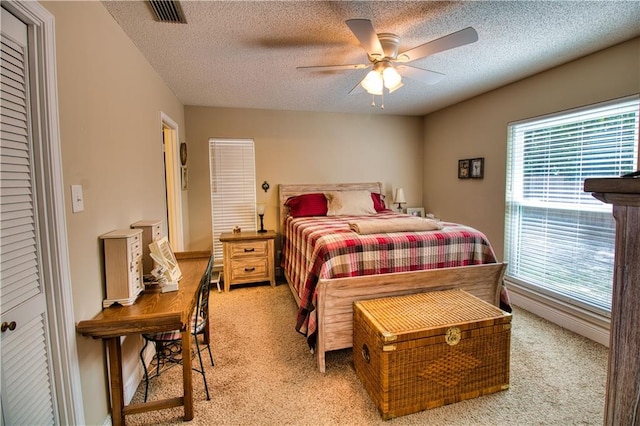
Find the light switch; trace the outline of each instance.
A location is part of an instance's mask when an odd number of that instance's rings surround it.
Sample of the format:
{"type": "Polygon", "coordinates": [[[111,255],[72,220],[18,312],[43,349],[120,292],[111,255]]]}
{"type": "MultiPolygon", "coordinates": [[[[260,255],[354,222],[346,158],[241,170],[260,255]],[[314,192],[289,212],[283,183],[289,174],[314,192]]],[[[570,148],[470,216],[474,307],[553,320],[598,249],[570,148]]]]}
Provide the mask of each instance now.
{"type": "Polygon", "coordinates": [[[73,214],[74,213],[82,212],[84,209],[84,205],[82,187],[81,185],[71,185],[72,210],[73,214]]]}

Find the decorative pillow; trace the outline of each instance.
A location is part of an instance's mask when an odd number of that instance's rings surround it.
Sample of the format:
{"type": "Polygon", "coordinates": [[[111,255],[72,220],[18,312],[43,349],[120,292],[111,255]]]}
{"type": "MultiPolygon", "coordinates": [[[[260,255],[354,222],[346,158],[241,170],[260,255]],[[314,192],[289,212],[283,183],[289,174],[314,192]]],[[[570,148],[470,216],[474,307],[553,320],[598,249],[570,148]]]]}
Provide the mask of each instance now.
{"type": "Polygon", "coordinates": [[[386,210],[386,207],[384,199],[384,195],[377,193],[371,193],[371,197],[373,201],[374,209],[378,212],[386,210]]]}
{"type": "Polygon", "coordinates": [[[372,197],[369,191],[363,190],[365,191],[336,191],[326,192],[325,195],[328,202],[328,209],[327,216],[354,215],[374,215],[377,213],[375,209],[372,197]]]}
{"type": "Polygon", "coordinates": [[[312,193],[308,194],[304,194],[288,198],[285,204],[289,209],[289,214],[294,217],[319,216],[323,216],[327,215],[327,200],[323,193],[312,193]]]}

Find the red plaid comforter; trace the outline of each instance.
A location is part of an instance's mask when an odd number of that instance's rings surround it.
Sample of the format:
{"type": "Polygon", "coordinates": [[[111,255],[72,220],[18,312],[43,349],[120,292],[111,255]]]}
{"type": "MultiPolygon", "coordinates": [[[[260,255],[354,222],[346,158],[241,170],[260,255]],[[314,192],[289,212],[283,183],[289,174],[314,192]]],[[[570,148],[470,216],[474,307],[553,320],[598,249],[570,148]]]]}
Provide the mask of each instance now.
{"type": "MultiPolygon", "coordinates": [[[[444,229],[437,231],[361,235],[349,230],[349,222],[363,217],[351,216],[329,217],[317,217],[287,218],[283,235],[283,253],[282,266],[301,300],[298,312],[296,329],[313,343],[317,326],[316,319],[316,285],[320,279],[328,279],[471,265],[496,262],[494,251],[484,234],[470,227],[458,224],[443,222],[444,229]]],[[[399,213],[384,211],[375,216],[381,219],[397,217],[399,213]]]]}

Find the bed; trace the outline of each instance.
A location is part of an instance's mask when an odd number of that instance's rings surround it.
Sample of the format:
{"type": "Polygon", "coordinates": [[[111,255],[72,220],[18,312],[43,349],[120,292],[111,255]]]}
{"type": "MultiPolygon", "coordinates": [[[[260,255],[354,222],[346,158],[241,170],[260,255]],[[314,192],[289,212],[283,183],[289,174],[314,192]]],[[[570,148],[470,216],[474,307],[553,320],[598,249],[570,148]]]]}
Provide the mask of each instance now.
{"type": "MultiPolygon", "coordinates": [[[[281,265],[289,286],[298,306],[296,330],[306,336],[310,347],[316,352],[319,370],[325,372],[325,352],[352,347],[353,301],[453,288],[460,288],[506,310],[510,310],[507,293],[503,286],[505,264],[497,262],[493,249],[483,233],[465,225],[446,222],[436,224],[443,229],[415,230],[408,232],[377,232],[376,227],[364,232],[368,223],[383,224],[381,230],[393,223],[399,223],[409,217],[385,208],[382,198],[382,183],[372,183],[280,185],[279,192],[282,245],[281,265]],[[340,196],[365,192],[372,194],[373,212],[366,210],[366,215],[349,215],[328,216],[322,209],[323,197],[340,196]],[[310,206],[301,209],[293,201],[310,206]]],[[[427,220],[412,217],[422,227],[427,220]]]]}

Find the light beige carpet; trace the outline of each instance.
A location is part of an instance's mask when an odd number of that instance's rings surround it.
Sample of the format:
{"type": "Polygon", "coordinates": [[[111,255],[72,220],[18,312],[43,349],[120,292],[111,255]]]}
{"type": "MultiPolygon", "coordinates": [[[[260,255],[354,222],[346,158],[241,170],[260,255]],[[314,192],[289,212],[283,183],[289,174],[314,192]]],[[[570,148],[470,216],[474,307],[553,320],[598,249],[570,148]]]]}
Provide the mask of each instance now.
{"type": "MultiPolygon", "coordinates": [[[[512,332],[510,390],[386,421],[381,419],[375,406],[356,376],[350,349],[327,353],[327,373],[318,373],[315,358],[310,353],[303,337],[294,330],[296,307],[287,285],[281,284],[274,288],[267,286],[235,287],[228,293],[211,292],[212,348],[216,365],[206,369],[211,396],[211,401],[206,401],[201,375],[194,372],[195,419],[186,424],[195,425],[515,425],[601,425],[603,418],[608,348],[563,329],[518,308],[514,311],[512,332]]],[[[150,399],[181,395],[181,368],[177,367],[164,373],[150,384],[150,399]]],[[[131,425],[182,424],[182,408],[161,411],[127,416],[127,423],[131,425]]],[[[133,400],[140,401],[144,391],[143,382],[133,400]]]]}

